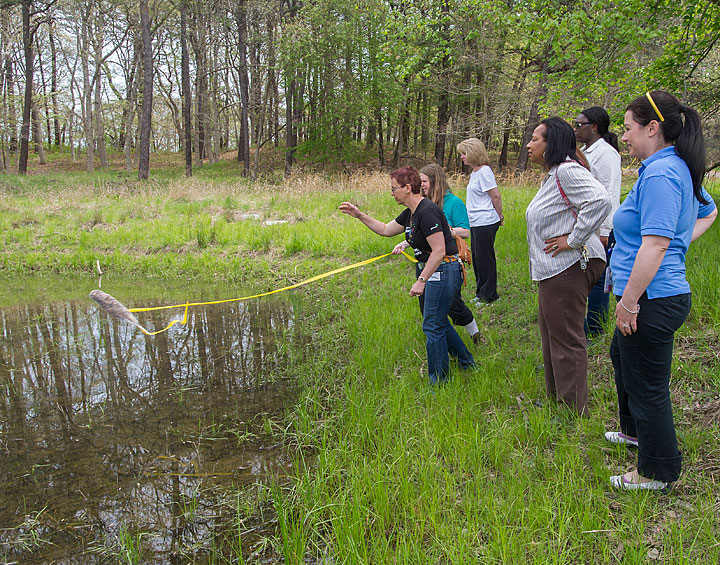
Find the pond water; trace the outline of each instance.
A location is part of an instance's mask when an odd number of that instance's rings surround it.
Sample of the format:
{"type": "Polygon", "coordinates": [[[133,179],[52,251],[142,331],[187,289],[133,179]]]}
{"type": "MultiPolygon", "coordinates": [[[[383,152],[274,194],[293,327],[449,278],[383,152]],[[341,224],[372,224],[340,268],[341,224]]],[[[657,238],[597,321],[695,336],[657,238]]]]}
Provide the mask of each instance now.
{"type": "MultiPolygon", "coordinates": [[[[247,553],[269,530],[262,517],[264,509],[272,516],[272,501],[262,485],[288,474],[294,454],[281,441],[283,412],[294,399],[294,380],[288,367],[290,351],[303,349],[293,342],[293,301],[284,296],[189,309],[188,325],[176,325],[167,332],[150,338],[128,323],[111,318],[86,296],[92,286],[64,283],[73,299],[49,297],[46,292],[18,292],[14,306],[6,291],[0,312],[0,558],[4,562],[45,562],[70,563],[130,561],[164,563],[204,562],[220,555],[247,553]]],[[[205,289],[200,297],[197,290],[164,284],[149,291],[138,283],[103,284],[103,289],[130,307],[161,305],[245,296],[236,289],[205,289]]],[[[142,325],[151,330],[163,327],[173,318],[182,317],[182,309],[137,314],[142,325]]]]}

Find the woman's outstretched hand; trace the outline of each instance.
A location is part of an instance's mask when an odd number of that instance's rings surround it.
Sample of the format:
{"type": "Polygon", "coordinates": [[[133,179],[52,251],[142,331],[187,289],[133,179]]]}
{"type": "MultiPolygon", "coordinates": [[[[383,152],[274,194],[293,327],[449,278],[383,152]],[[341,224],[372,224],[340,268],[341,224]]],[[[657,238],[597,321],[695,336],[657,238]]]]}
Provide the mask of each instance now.
{"type": "Polygon", "coordinates": [[[340,204],[339,209],[341,212],[349,215],[355,218],[359,217],[361,213],[358,207],[353,204],[349,202],[344,202],[340,204]]]}

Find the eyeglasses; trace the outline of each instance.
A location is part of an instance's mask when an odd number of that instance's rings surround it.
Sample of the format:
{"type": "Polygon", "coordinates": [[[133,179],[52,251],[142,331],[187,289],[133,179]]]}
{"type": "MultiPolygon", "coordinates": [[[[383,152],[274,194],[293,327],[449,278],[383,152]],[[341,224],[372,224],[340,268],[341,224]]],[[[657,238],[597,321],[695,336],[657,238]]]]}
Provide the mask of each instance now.
{"type": "Polygon", "coordinates": [[[585,125],[591,124],[594,122],[575,122],[574,124],[574,128],[577,129],[578,129],[585,125]]]}
{"type": "Polygon", "coordinates": [[[393,194],[402,187],[400,186],[395,186],[391,185],[391,191],[393,194]]]}

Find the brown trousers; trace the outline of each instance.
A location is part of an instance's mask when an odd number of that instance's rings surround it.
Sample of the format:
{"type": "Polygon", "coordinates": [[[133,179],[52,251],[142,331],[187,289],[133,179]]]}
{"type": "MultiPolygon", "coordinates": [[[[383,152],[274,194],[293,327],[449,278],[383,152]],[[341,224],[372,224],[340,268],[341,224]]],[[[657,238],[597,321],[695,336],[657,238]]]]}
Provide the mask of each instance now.
{"type": "Polygon", "coordinates": [[[546,390],[548,396],[573,408],[581,415],[588,415],[587,346],[584,324],[587,296],[605,268],[605,262],[600,259],[590,259],[585,271],[581,270],[579,262],[557,275],[539,282],[538,300],[539,306],[539,324],[542,344],[546,390]]]}

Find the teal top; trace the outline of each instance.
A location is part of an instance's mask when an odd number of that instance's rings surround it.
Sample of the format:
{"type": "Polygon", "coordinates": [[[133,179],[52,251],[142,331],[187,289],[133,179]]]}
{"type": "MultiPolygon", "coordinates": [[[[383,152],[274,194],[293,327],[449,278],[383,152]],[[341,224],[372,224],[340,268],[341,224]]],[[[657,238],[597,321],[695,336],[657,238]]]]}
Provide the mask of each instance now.
{"type": "Polygon", "coordinates": [[[470,228],[467,208],[461,199],[455,195],[449,192],[445,194],[443,205],[443,212],[447,219],[450,226],[468,229],[470,228]]]}

